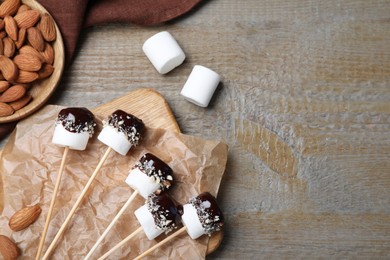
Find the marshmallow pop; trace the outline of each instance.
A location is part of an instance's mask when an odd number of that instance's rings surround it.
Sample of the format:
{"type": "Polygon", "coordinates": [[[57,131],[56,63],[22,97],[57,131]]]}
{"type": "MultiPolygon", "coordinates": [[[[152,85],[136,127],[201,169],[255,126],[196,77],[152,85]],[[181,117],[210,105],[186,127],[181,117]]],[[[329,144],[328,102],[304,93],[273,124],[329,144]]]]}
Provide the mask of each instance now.
{"type": "Polygon", "coordinates": [[[143,198],[147,199],[151,194],[156,193],[158,194],[169,189],[171,187],[173,180],[173,171],[167,164],[151,153],[146,153],[135,163],[126,179],[126,182],[134,191],[128,200],[117,214],[87,255],[83,260],[89,259],[119,218],[129,206],[134,198],[139,193],[143,198]]]}
{"type": "Polygon", "coordinates": [[[109,116],[107,120],[103,121],[104,125],[103,129],[98,137],[99,140],[117,152],[122,155],[126,155],[132,146],[137,146],[140,140],[142,132],[143,132],[145,127],[142,121],[136,117],[121,110],[117,110],[109,116]]]}
{"type": "Polygon", "coordinates": [[[85,150],[89,139],[94,133],[94,127],[97,125],[94,121],[94,116],[87,108],[71,107],[60,110],[55,123],[55,128],[52,140],[53,143],[65,148],[53,193],[41,239],[39,244],[36,258],[39,259],[41,255],[51,217],[60,183],[69,149],[80,150],[85,150]]]}
{"type": "Polygon", "coordinates": [[[159,192],[164,191],[170,188],[172,184],[173,178],[173,172],[171,168],[164,162],[151,153],[147,153],[143,155],[130,172],[126,179],[126,183],[133,189],[146,199],[149,195],[157,191],[159,192]]]}
{"type": "Polygon", "coordinates": [[[143,230],[145,234],[150,241],[154,239],[163,233],[168,233],[177,228],[178,224],[180,220],[180,215],[175,204],[171,198],[165,193],[158,194],[160,195],[154,194],[149,195],[144,205],[137,209],[134,213],[141,226],[126,238],[119,243],[109,251],[98,259],[101,260],[106,258],[116,250],[122,246],[132,238],[143,230]]]}
{"type": "Polygon", "coordinates": [[[145,126],[142,121],[142,120],[121,110],[117,110],[104,121],[103,129],[97,138],[109,147],[108,148],[95,169],[71,210],[61,227],[54,238],[48,249],[43,257],[44,260],[47,259],[52,251],[63,232],[81,203],[90,186],[100,170],[105,161],[111,152],[113,150],[125,156],[132,146],[137,146],[145,129],[145,126]]]}
{"type": "Polygon", "coordinates": [[[52,140],[53,143],[63,147],[68,147],[75,150],[85,150],[89,139],[93,135],[96,124],[94,121],[94,116],[88,109],[84,108],[71,107],[63,109],[59,112],[55,125],[55,129],[52,140]]]}
{"type": "Polygon", "coordinates": [[[182,206],[177,207],[178,211],[181,216],[181,220],[184,226],[179,230],[158,243],[134,259],[135,260],[141,259],[150,253],[157,248],[163,245],[177,236],[186,231],[192,239],[196,239],[205,234],[210,235],[214,232],[220,230],[224,222],[224,218],[222,213],[220,209],[217,204],[216,200],[209,192],[205,192],[193,198],[186,204],[182,206]]]}

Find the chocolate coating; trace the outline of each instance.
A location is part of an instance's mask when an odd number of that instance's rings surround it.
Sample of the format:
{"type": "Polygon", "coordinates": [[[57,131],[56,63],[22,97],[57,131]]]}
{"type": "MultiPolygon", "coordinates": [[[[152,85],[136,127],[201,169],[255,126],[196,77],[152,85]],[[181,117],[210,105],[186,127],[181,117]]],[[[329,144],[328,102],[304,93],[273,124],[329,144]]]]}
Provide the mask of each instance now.
{"type": "Polygon", "coordinates": [[[70,132],[76,133],[85,132],[89,132],[90,136],[92,136],[94,132],[94,127],[97,125],[94,121],[94,115],[87,108],[81,107],[70,107],[61,110],[58,115],[56,122],[56,124],[62,124],[65,129],[70,132]]]}
{"type": "MultiPolygon", "coordinates": [[[[190,199],[189,203],[193,205],[197,212],[200,221],[206,233],[209,235],[213,232],[220,230],[224,223],[224,217],[222,212],[219,207],[215,198],[209,192],[205,192],[200,194],[196,197],[190,199]]],[[[177,206],[180,215],[183,215],[183,206],[177,206]]]]}
{"type": "Polygon", "coordinates": [[[178,212],[175,204],[168,194],[164,193],[158,194],[160,195],[154,194],[150,194],[146,202],[149,211],[153,216],[154,221],[156,226],[167,233],[168,232],[178,227],[177,226],[180,221],[180,216],[178,212]]]}
{"type": "Polygon", "coordinates": [[[111,114],[105,124],[113,127],[117,129],[118,131],[124,133],[127,138],[129,142],[133,145],[138,145],[140,139],[145,129],[145,126],[142,120],[138,118],[133,115],[127,113],[122,110],[116,110],[115,112],[111,114]]]}
{"type": "Polygon", "coordinates": [[[160,191],[156,191],[158,192],[166,190],[170,188],[172,184],[173,180],[173,170],[164,162],[160,159],[154,155],[150,153],[145,153],[139,160],[134,167],[139,169],[149,177],[153,177],[156,182],[160,184],[160,191]]]}

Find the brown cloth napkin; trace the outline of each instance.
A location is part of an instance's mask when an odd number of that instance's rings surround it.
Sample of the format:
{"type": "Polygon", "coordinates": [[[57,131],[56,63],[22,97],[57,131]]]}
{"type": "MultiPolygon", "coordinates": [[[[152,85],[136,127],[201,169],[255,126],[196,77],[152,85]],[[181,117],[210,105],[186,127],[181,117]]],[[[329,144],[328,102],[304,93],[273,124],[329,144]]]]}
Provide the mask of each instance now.
{"type": "MultiPolygon", "coordinates": [[[[104,23],[113,22],[127,22],[145,26],[149,25],[153,25],[170,20],[190,11],[190,10],[202,0],[89,0],[38,0],[51,14],[54,18],[62,34],[65,47],[65,64],[69,65],[72,59],[80,33],[82,28],[104,23]]],[[[15,128],[16,122],[15,122],[0,125],[0,140],[15,128]]]]}

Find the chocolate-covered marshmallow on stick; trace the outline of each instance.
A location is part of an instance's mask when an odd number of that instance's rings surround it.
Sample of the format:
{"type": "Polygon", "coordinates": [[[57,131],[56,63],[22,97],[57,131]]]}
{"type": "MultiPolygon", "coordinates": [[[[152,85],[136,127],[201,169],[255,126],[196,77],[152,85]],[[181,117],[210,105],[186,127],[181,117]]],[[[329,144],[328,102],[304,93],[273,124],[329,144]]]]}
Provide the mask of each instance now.
{"type": "Polygon", "coordinates": [[[141,259],[150,253],[154,250],[168,242],[182,233],[187,231],[188,235],[193,239],[197,239],[201,236],[206,234],[210,236],[213,232],[219,231],[222,227],[224,222],[224,218],[222,212],[219,207],[215,198],[208,192],[204,192],[195,197],[190,199],[188,203],[182,206],[177,207],[180,214],[183,227],[176,232],[172,234],[149,249],[134,259],[135,260],[141,259]]]}
{"type": "Polygon", "coordinates": [[[85,150],[89,139],[93,136],[96,124],[94,121],[94,116],[88,109],[79,107],[70,107],[60,110],[60,111],[55,122],[55,128],[52,140],[53,143],[62,147],[65,147],[64,150],[59,171],[57,177],[51,201],[45,222],[44,228],[38,248],[36,259],[39,259],[41,255],[48,229],[55,203],[56,198],[65,164],[66,158],[70,149],[77,150],[85,150]]]}
{"type": "Polygon", "coordinates": [[[134,213],[140,225],[140,227],[133,232],[123,240],[110,250],[98,259],[101,260],[106,258],[110,255],[116,250],[122,246],[131,239],[142,231],[143,231],[149,240],[153,240],[154,239],[163,233],[168,233],[177,228],[180,221],[180,216],[176,206],[173,200],[165,193],[159,194],[151,194],[147,199],[144,205],[137,209],[134,213]]]}
{"type": "Polygon", "coordinates": [[[151,153],[145,153],[134,166],[126,179],[126,182],[134,191],[130,197],[97,241],[84,259],[85,260],[89,259],[119,218],[129,206],[134,198],[139,194],[144,198],[147,199],[150,194],[157,193],[168,190],[172,186],[173,178],[173,171],[166,163],[151,153]]]}
{"type": "Polygon", "coordinates": [[[145,129],[144,123],[138,118],[121,110],[117,110],[109,116],[108,119],[103,122],[103,129],[98,137],[99,140],[108,146],[106,151],[88,181],[61,227],[54,238],[48,249],[42,259],[47,259],[53,250],[57,242],[65,230],[65,229],[81,202],[100,169],[111,152],[113,150],[125,156],[132,146],[137,146],[145,129]]]}

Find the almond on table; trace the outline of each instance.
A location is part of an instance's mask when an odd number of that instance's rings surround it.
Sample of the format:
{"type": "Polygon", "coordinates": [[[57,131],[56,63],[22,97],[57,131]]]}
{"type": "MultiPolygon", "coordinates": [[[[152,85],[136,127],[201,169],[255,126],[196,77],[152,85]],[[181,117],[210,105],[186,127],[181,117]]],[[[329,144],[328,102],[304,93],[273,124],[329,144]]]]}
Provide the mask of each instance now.
{"type": "Polygon", "coordinates": [[[0,255],[2,255],[3,259],[8,260],[13,259],[17,259],[20,255],[20,250],[14,242],[9,238],[3,235],[0,235],[0,255]]]}
{"type": "Polygon", "coordinates": [[[12,230],[17,231],[18,231],[22,230],[26,228],[37,220],[41,212],[41,207],[38,205],[33,205],[35,206],[30,206],[23,208],[20,210],[14,213],[14,215],[10,218],[9,222],[9,226],[12,230]]]}

